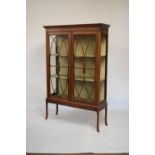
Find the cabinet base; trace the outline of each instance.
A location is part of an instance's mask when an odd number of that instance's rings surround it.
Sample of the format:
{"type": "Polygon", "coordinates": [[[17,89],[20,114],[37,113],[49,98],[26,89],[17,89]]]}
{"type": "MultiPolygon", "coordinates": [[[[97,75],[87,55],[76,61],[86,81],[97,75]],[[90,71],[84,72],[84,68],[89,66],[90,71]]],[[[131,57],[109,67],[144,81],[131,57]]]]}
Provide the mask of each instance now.
{"type": "Polygon", "coordinates": [[[106,127],[108,125],[107,118],[108,106],[106,105],[108,105],[106,101],[104,101],[98,105],[94,105],[81,103],[78,103],[71,101],[68,102],[67,100],[65,103],[65,100],[63,101],[54,100],[50,98],[46,98],[46,115],[45,119],[47,120],[48,118],[48,103],[56,104],[56,115],[58,115],[58,105],[62,105],[72,107],[83,109],[87,110],[96,111],[97,115],[97,122],[96,127],[98,132],[100,132],[99,127],[99,123],[100,125],[99,121],[100,115],[99,115],[101,110],[105,109],[105,123],[106,127]]]}

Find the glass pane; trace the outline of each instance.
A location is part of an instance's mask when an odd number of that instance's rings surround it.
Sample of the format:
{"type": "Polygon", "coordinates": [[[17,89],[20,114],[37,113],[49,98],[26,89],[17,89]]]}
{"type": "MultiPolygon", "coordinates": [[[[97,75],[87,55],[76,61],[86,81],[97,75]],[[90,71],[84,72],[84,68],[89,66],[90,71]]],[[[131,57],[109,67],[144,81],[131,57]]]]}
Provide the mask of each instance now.
{"type": "Polygon", "coordinates": [[[68,36],[66,35],[51,35],[49,39],[50,43],[50,72],[51,76],[50,81],[50,89],[51,95],[66,97],[68,97],[68,36]]]}
{"type": "Polygon", "coordinates": [[[104,35],[102,35],[101,40],[101,57],[100,62],[101,60],[100,65],[100,101],[103,101],[105,98],[105,71],[106,67],[105,69],[106,55],[106,41],[107,43],[106,36],[104,35]]]}
{"type": "Polygon", "coordinates": [[[96,42],[96,36],[94,35],[75,35],[74,38],[74,98],[75,100],[79,100],[87,102],[94,102],[95,100],[94,92],[95,92],[94,86],[95,82],[95,60],[96,42]]]}

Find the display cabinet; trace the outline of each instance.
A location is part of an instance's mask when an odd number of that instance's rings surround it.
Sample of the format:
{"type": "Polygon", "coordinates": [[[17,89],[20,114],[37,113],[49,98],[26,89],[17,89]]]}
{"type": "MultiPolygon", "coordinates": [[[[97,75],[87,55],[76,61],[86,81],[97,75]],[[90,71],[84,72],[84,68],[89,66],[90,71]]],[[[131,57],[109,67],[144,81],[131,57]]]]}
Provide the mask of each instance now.
{"type": "Polygon", "coordinates": [[[68,25],[48,26],[44,26],[46,33],[46,60],[47,82],[47,87],[46,110],[46,120],[48,117],[48,103],[56,104],[56,114],[58,114],[58,105],[68,106],[83,109],[94,111],[97,113],[97,131],[99,131],[99,114],[101,110],[105,109],[105,123],[107,126],[107,110],[108,106],[107,101],[107,76],[108,54],[108,31],[109,25],[105,24],[80,24],[76,25],[68,25]]]}

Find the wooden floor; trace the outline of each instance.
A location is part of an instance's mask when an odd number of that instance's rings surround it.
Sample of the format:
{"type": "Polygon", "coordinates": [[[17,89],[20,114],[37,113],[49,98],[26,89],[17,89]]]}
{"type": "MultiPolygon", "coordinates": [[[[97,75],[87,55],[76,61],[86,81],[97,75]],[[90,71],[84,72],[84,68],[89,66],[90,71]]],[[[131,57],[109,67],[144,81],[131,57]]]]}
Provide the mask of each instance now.
{"type": "Polygon", "coordinates": [[[68,153],[61,154],[63,153],[58,154],[60,153],[26,153],[26,155],[129,155],[129,153],[69,153],[67,154],[68,153]]]}

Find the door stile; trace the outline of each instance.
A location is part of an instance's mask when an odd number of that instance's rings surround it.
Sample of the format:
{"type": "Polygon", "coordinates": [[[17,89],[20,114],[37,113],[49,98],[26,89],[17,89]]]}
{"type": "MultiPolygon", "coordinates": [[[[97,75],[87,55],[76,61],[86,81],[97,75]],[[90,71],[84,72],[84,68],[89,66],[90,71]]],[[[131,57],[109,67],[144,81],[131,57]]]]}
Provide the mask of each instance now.
{"type": "Polygon", "coordinates": [[[72,36],[70,32],[68,34],[68,48],[69,46],[68,51],[68,88],[69,100],[72,100],[72,95],[73,97],[72,92],[72,64],[71,66],[72,62],[72,36]]]}
{"type": "Polygon", "coordinates": [[[70,37],[70,41],[69,39],[70,45],[69,47],[70,51],[70,55],[68,56],[70,56],[69,60],[70,58],[69,68],[70,66],[69,70],[70,74],[69,73],[70,77],[69,75],[70,79],[69,80],[70,87],[69,85],[70,93],[70,100],[73,101],[74,99],[74,45],[73,38],[73,34],[71,31],[69,35],[70,37]]]}

